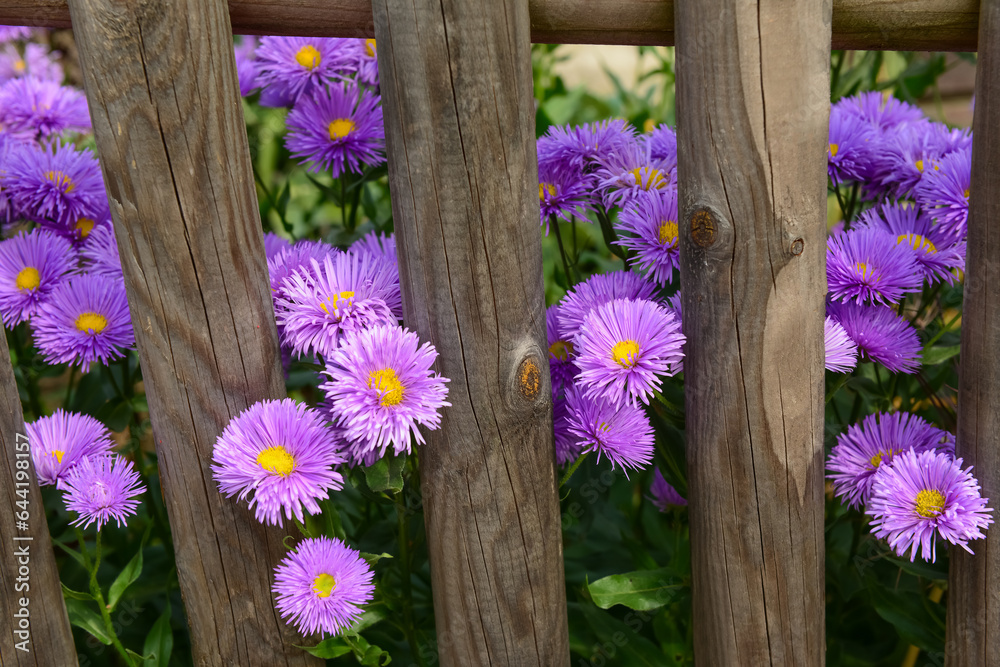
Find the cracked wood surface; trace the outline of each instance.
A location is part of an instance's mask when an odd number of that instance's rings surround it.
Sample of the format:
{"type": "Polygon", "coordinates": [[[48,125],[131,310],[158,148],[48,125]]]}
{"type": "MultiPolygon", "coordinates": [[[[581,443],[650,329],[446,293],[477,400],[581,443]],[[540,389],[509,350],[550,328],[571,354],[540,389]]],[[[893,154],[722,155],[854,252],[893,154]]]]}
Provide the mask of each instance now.
{"type": "Polygon", "coordinates": [[[276,614],[270,590],[273,567],[284,553],[281,540],[287,531],[262,527],[242,503],[222,497],[209,469],[214,442],[231,417],[259,399],[285,397],[256,197],[237,82],[228,14],[224,0],[73,0],[71,10],[102,169],[111,205],[150,411],[162,485],[174,539],[177,567],[197,665],[316,665],[321,663],[290,644],[302,643],[276,614]]]}
{"type": "MultiPolygon", "coordinates": [[[[995,508],[1000,507],[1000,451],[996,438],[1000,430],[1000,232],[996,226],[1000,216],[1000,0],[984,0],[980,23],[980,48],[976,79],[971,178],[959,380],[956,454],[964,460],[963,468],[973,464],[984,497],[990,498],[995,520],[1000,521],[995,508]]],[[[946,661],[949,667],[1000,667],[1000,528],[995,524],[986,531],[986,539],[970,543],[974,556],[957,547],[949,548],[950,562],[946,638],[946,661]]]]}
{"type": "Polygon", "coordinates": [[[438,347],[438,370],[451,379],[441,430],[432,432],[419,452],[440,661],[442,665],[568,665],[569,652],[559,510],[556,487],[537,192],[537,177],[527,1],[515,0],[375,0],[374,11],[393,208],[406,324],[438,347]]]}
{"type": "MultiPolygon", "coordinates": [[[[834,49],[969,51],[976,49],[980,0],[834,0],[832,44],[834,49]]],[[[536,43],[674,45],[674,0],[530,0],[531,40],[536,43]]],[[[238,34],[367,37],[374,35],[370,0],[230,0],[229,7],[234,31],[238,34]]],[[[66,0],[6,0],[0,7],[0,24],[69,27],[70,21],[66,0]]]]}
{"type": "Polygon", "coordinates": [[[55,562],[42,499],[31,458],[18,457],[18,445],[23,448],[27,443],[21,404],[5,336],[0,335],[0,447],[2,451],[0,470],[0,667],[20,667],[76,664],[76,653],[55,562]],[[21,611],[20,598],[28,599],[29,642],[27,653],[14,646],[23,640],[13,634],[20,628],[14,614],[21,611]],[[15,491],[27,488],[27,529],[18,529],[16,514],[25,511],[15,503],[24,500],[15,491]],[[25,546],[28,550],[28,576],[21,575],[20,567],[25,564],[20,553],[25,546]]]}
{"type": "Polygon", "coordinates": [[[817,666],[824,664],[823,427],[826,161],[829,85],[830,1],[701,0],[677,4],[677,84],[680,217],[682,221],[681,268],[684,331],[686,338],[685,381],[693,575],[694,651],[698,665],[758,665],[817,666]]]}

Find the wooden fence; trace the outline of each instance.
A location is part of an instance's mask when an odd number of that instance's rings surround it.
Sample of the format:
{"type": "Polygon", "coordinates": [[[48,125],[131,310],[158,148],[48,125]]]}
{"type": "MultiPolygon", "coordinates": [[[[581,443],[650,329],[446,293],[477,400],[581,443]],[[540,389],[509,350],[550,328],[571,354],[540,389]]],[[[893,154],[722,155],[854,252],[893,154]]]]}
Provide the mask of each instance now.
{"type": "MultiPolygon", "coordinates": [[[[440,371],[452,378],[449,415],[422,452],[422,477],[441,664],[569,664],[569,652],[549,394],[521,377],[547,371],[530,66],[530,41],[677,45],[677,87],[688,440],[697,661],[703,665],[820,665],[824,662],[823,423],[824,200],[830,48],[973,50],[980,44],[958,436],[958,453],[977,469],[986,497],[1000,498],[1000,371],[1000,235],[991,230],[1000,218],[1000,0],[799,0],[740,3],[728,0],[430,0],[201,0],[17,0],[0,5],[0,23],[74,28],[126,281],[197,665],[317,665],[299,649],[273,609],[268,583],[281,538],[214,491],[209,467],[212,443],[229,418],[256,400],[283,395],[259,219],[232,53],[231,33],[376,36],[406,322],[441,350],[440,371]]],[[[1000,533],[993,530],[974,558],[955,553],[949,588],[948,665],[1000,665],[1000,533]]],[[[16,651],[9,631],[0,636],[0,665],[70,665],[74,649],[39,503],[31,518],[33,654],[16,651]]],[[[10,366],[0,363],[3,400],[1,495],[13,506],[22,418],[10,366]]],[[[0,514],[2,628],[14,617],[17,529],[6,511],[0,514]]]]}

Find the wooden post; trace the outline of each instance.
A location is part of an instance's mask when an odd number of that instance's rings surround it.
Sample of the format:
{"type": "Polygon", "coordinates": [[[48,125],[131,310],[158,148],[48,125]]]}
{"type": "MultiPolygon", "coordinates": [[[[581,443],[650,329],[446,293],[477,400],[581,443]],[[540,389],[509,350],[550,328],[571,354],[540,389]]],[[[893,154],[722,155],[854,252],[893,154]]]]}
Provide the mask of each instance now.
{"type": "MultiPolygon", "coordinates": [[[[1000,450],[996,440],[1000,427],[1000,237],[996,228],[1000,215],[1000,0],[983,0],[981,10],[973,133],[972,163],[960,362],[956,453],[966,466],[971,465],[994,512],[994,521],[1000,520],[1000,450]]],[[[946,662],[949,667],[1000,667],[1000,525],[994,524],[987,532],[986,540],[972,543],[973,556],[956,547],[949,548],[950,559],[946,641],[946,662]]]]}
{"type": "Polygon", "coordinates": [[[375,0],[374,14],[393,206],[406,324],[437,345],[439,371],[449,378],[449,402],[442,425],[419,451],[441,665],[566,665],[569,659],[567,616],[551,422],[551,394],[547,364],[527,0],[375,0]]]}
{"type": "Polygon", "coordinates": [[[0,332],[0,447],[3,451],[0,469],[0,615],[0,667],[20,667],[76,664],[77,658],[52,549],[42,498],[29,452],[21,405],[5,337],[0,332]],[[21,630],[22,617],[28,625],[27,635],[15,635],[21,630]],[[28,513],[22,524],[22,512],[28,513]]]}
{"type": "Polygon", "coordinates": [[[685,380],[692,550],[695,659],[699,665],[761,665],[818,666],[824,663],[823,425],[826,155],[829,96],[830,1],[802,0],[797,2],[700,0],[676,3],[679,186],[682,226],[681,265],[684,331],[687,337],[685,380]]]}
{"type": "Polygon", "coordinates": [[[273,566],[284,551],[280,540],[288,531],[263,528],[243,505],[221,495],[209,469],[215,440],[231,417],[259,399],[285,397],[266,269],[261,229],[237,82],[227,7],[224,0],[73,0],[70,6],[104,178],[111,205],[154,432],[163,489],[174,538],[178,575],[187,613],[196,665],[312,665],[320,663],[292,645],[291,633],[274,610],[270,590],[273,566]]]}

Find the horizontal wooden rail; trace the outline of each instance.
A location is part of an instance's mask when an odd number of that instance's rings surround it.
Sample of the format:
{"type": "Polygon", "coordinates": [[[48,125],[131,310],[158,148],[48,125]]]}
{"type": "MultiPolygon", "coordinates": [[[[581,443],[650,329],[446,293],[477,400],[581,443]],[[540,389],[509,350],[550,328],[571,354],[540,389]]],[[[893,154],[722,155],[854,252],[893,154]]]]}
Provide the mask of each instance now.
{"type": "MultiPolygon", "coordinates": [[[[976,51],[978,36],[979,0],[833,0],[832,47],[837,49],[976,51]]],[[[616,44],[628,45],[674,45],[674,0],[530,0],[531,40],[536,43],[616,44]]],[[[370,0],[230,0],[229,5],[233,30],[238,34],[275,34],[316,36],[370,37],[374,35],[370,0]]],[[[0,5],[0,24],[54,27],[69,27],[70,21],[66,0],[10,0],[0,5]]]]}

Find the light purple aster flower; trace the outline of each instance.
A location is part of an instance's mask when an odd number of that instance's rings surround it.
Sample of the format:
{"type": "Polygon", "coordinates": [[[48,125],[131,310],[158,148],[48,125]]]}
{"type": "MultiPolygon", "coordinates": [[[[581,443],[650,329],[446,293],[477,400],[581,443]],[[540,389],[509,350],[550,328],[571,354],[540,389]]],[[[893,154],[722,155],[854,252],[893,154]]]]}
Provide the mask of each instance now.
{"type": "Polygon", "coordinates": [[[623,119],[615,119],[575,126],[550,127],[538,142],[538,162],[540,170],[553,168],[557,170],[567,170],[581,173],[588,172],[598,159],[611,153],[618,152],[636,141],[636,130],[623,119]]]}
{"type": "Polygon", "coordinates": [[[651,394],[662,384],[659,375],[672,375],[672,367],[683,358],[684,335],[680,331],[681,325],[667,309],[653,301],[618,299],[598,307],[588,315],[576,340],[578,353],[576,364],[581,369],[576,381],[589,397],[601,396],[616,406],[624,404],[636,405],[639,400],[648,405],[651,394]]]}
{"type": "Polygon", "coordinates": [[[294,243],[272,232],[266,232],[263,237],[266,259],[269,261],[282,251],[291,248],[294,243]]]}
{"type": "Polygon", "coordinates": [[[107,201],[98,161],[88,149],[78,151],[70,145],[55,145],[52,151],[29,144],[15,144],[9,148],[4,168],[0,173],[0,183],[21,215],[51,228],[64,236],[75,234],[79,222],[82,230],[88,226],[92,228],[95,220],[106,219],[107,201]]]}
{"type": "Polygon", "coordinates": [[[907,125],[892,130],[886,134],[872,160],[871,188],[875,193],[886,192],[897,198],[909,196],[924,174],[938,168],[939,160],[955,146],[964,144],[963,135],[954,133],[942,124],[926,121],[907,125]]]}
{"type": "Polygon", "coordinates": [[[622,209],[618,217],[617,227],[632,235],[620,237],[620,244],[634,251],[642,269],[646,270],[660,286],[672,284],[675,270],[679,265],[678,208],[676,188],[671,187],[661,190],[640,193],[631,204],[622,209]]]}
{"type": "Polygon", "coordinates": [[[112,224],[103,224],[97,226],[88,236],[80,248],[80,256],[84,260],[87,272],[102,275],[121,280],[123,276],[122,268],[114,230],[112,224]]]}
{"type": "Polygon", "coordinates": [[[861,228],[828,237],[827,268],[828,285],[831,298],[838,301],[893,303],[899,301],[907,293],[920,291],[923,283],[922,273],[913,252],[907,246],[899,244],[894,236],[880,229],[861,228]]]}
{"type": "Polygon", "coordinates": [[[971,148],[952,152],[942,158],[933,170],[926,170],[914,192],[917,202],[929,215],[935,219],[942,234],[954,241],[964,240],[966,234],[971,180],[971,148]]]}
{"type": "Polygon", "coordinates": [[[326,394],[331,421],[343,429],[346,440],[365,444],[368,451],[379,450],[381,456],[391,443],[396,454],[410,453],[412,442],[425,443],[417,424],[435,431],[440,425],[440,408],[451,405],[446,401],[448,380],[430,370],[438,354],[431,343],[421,344],[416,334],[394,325],[377,325],[369,328],[346,332],[339,347],[330,355],[324,372],[331,380],[319,386],[326,394]]]}
{"type": "Polygon", "coordinates": [[[676,170],[677,162],[677,143],[675,130],[667,125],[661,124],[656,126],[650,134],[645,136],[645,141],[648,147],[649,155],[655,167],[664,172],[672,173],[676,170]]]}
{"type": "Polygon", "coordinates": [[[252,405],[231,420],[216,442],[213,451],[212,472],[221,492],[228,497],[236,495],[241,502],[253,491],[248,507],[255,508],[255,518],[263,524],[283,526],[282,509],[286,518],[304,521],[303,507],[310,515],[322,511],[317,501],[328,499],[329,491],[343,488],[343,476],[333,468],[344,461],[333,435],[319,412],[291,399],[261,401],[252,405]]]}
{"type": "Polygon", "coordinates": [[[295,103],[301,97],[322,89],[325,84],[339,81],[353,69],[349,49],[345,47],[345,40],[337,38],[262,36],[256,51],[257,76],[255,84],[262,88],[261,103],[266,106],[285,106],[295,103]]]}
{"type": "Polygon", "coordinates": [[[88,415],[72,413],[57,409],[51,416],[43,417],[25,425],[30,445],[32,459],[39,485],[57,485],[60,489],[70,470],[83,459],[110,453],[115,444],[111,438],[110,433],[102,423],[88,415]]]}
{"type": "Polygon", "coordinates": [[[239,41],[234,47],[235,62],[237,70],[240,95],[245,97],[251,94],[257,87],[258,69],[255,52],[258,46],[257,38],[253,36],[243,35],[238,37],[239,41]]]}
{"type": "Polygon", "coordinates": [[[958,241],[942,227],[933,225],[929,217],[921,212],[920,208],[908,203],[884,203],[881,207],[869,209],[861,214],[860,221],[862,225],[883,230],[896,237],[897,244],[911,249],[924,278],[932,283],[943,280],[951,284],[955,279],[952,269],[964,269],[966,245],[964,240],[958,241]]]}
{"type": "Polygon", "coordinates": [[[0,43],[2,43],[17,40],[25,40],[31,38],[31,28],[24,26],[12,26],[0,25],[0,43]]]}
{"type": "Polygon", "coordinates": [[[100,361],[105,364],[124,355],[124,349],[134,346],[134,335],[129,313],[125,288],[123,281],[96,274],[82,274],[60,283],[50,293],[45,306],[36,313],[32,320],[35,342],[48,364],[63,363],[76,364],[86,368],[92,361],[100,361]]]}
{"type": "Polygon", "coordinates": [[[573,379],[578,372],[578,369],[574,362],[574,347],[572,341],[559,337],[558,328],[559,306],[550,306],[546,312],[546,321],[547,339],[549,346],[549,363],[553,397],[559,396],[573,383],[573,379]]]}
{"type": "Polygon", "coordinates": [[[63,72],[61,67],[52,57],[48,49],[43,44],[29,43],[25,45],[23,55],[14,44],[6,44],[0,52],[0,84],[16,77],[34,76],[39,79],[61,83],[63,79],[63,72]]]}
{"type": "Polygon", "coordinates": [[[875,132],[871,125],[860,116],[845,109],[843,105],[838,104],[831,108],[829,124],[828,159],[828,175],[835,186],[845,181],[861,181],[866,177],[872,144],[875,138],[875,132]]]}
{"type": "Polygon", "coordinates": [[[545,228],[546,236],[553,217],[569,221],[575,216],[585,218],[587,211],[594,210],[590,195],[593,189],[590,177],[578,172],[548,168],[539,170],[539,188],[540,222],[545,228]]]}
{"type": "Polygon", "coordinates": [[[127,517],[134,514],[139,503],[135,498],[146,491],[139,478],[139,473],[135,469],[133,462],[119,455],[105,455],[84,458],[69,471],[64,482],[64,502],[67,509],[79,515],[70,525],[87,527],[96,521],[98,531],[113,519],[120,528],[125,522],[127,517]]]}
{"type": "Polygon", "coordinates": [[[398,267],[398,261],[395,238],[393,233],[383,235],[373,230],[353,243],[350,247],[351,252],[367,252],[380,259],[387,265],[398,267]]]}
{"type": "Polygon", "coordinates": [[[583,446],[579,438],[571,430],[571,422],[566,397],[561,396],[553,398],[553,416],[555,451],[557,465],[562,466],[573,462],[581,455],[583,446]]]}
{"type": "Polygon", "coordinates": [[[824,326],[825,344],[825,368],[830,371],[844,373],[851,371],[857,364],[857,345],[850,337],[842,325],[830,317],[826,317],[824,326]]]}
{"type": "Polygon", "coordinates": [[[372,581],[374,575],[369,565],[358,552],[348,547],[339,540],[322,536],[317,538],[306,538],[275,567],[275,581],[273,587],[277,610],[285,621],[294,625],[302,635],[310,635],[315,633],[336,635],[350,627],[362,615],[361,607],[372,599],[375,587],[372,581]]]}
{"type": "Polygon", "coordinates": [[[937,428],[918,416],[907,412],[870,414],[861,423],[851,425],[846,433],[839,435],[827,462],[828,477],[834,483],[834,493],[850,506],[859,508],[868,503],[877,472],[892,461],[900,453],[911,450],[918,452],[939,450],[946,454],[953,454],[953,440],[947,432],[937,428]]]}
{"type": "Polygon", "coordinates": [[[857,344],[858,350],[872,360],[880,363],[893,372],[913,373],[920,367],[922,348],[917,332],[909,322],[895,313],[889,306],[871,306],[848,303],[828,302],[827,307],[827,314],[843,326],[848,335],[857,344]]]}
{"type": "MultiPolygon", "coordinates": [[[[271,289],[275,299],[284,295],[284,281],[298,271],[311,271],[311,261],[324,262],[327,257],[335,257],[341,251],[320,241],[301,240],[283,249],[279,249],[273,256],[268,249],[268,240],[265,235],[265,251],[268,256],[268,270],[271,289]]],[[[273,244],[270,250],[275,250],[273,244]]]]}
{"type": "Polygon", "coordinates": [[[368,86],[377,87],[379,82],[378,77],[377,54],[376,40],[372,38],[354,40],[355,48],[355,66],[358,80],[368,86]]]}
{"type": "Polygon", "coordinates": [[[92,128],[86,98],[82,92],[74,88],[32,76],[10,79],[0,87],[0,124],[11,134],[29,140],[47,137],[69,131],[86,132],[92,128]]]}
{"type": "Polygon", "coordinates": [[[283,293],[275,298],[276,321],[282,328],[282,341],[300,355],[307,355],[313,352],[325,357],[334,352],[343,333],[379,324],[396,324],[401,306],[401,299],[398,273],[386,270],[384,263],[367,253],[352,253],[348,252],[326,257],[322,263],[310,259],[310,270],[298,270],[282,282],[283,293]]]}
{"type": "Polygon", "coordinates": [[[313,171],[329,170],[335,179],[346,171],[361,173],[363,166],[374,167],[385,162],[385,145],[383,119],[379,96],[351,85],[332,85],[300,99],[287,117],[288,134],[285,144],[293,156],[311,163],[313,171]]]}
{"type": "Polygon", "coordinates": [[[675,174],[655,167],[648,145],[636,140],[630,144],[602,158],[596,171],[597,189],[601,192],[604,205],[609,208],[616,205],[623,207],[634,200],[640,193],[662,191],[675,186],[675,174]]]}
{"type": "Polygon", "coordinates": [[[673,486],[666,481],[658,467],[654,468],[654,478],[650,488],[652,496],[651,500],[660,512],[668,512],[671,507],[680,507],[687,506],[688,503],[673,486]]]}
{"type": "Polygon", "coordinates": [[[923,122],[927,118],[920,109],[906,102],[876,91],[871,91],[838,101],[837,106],[842,106],[848,111],[861,117],[880,133],[906,124],[923,122]]]}
{"type": "Polygon", "coordinates": [[[912,563],[919,547],[921,557],[932,562],[936,560],[936,541],[938,537],[971,553],[968,541],[985,537],[984,532],[993,521],[987,499],[982,498],[978,482],[971,473],[972,467],[961,469],[962,459],[951,460],[947,455],[930,451],[921,452],[909,451],[899,455],[875,477],[867,513],[872,515],[872,533],[883,540],[902,558],[909,550],[912,563]]]}
{"type": "Polygon", "coordinates": [[[597,451],[599,460],[604,455],[612,462],[612,467],[619,465],[625,470],[627,476],[628,469],[643,469],[652,462],[654,450],[653,429],[643,409],[626,403],[618,407],[599,397],[588,398],[580,392],[571,391],[567,394],[568,430],[578,441],[584,452],[597,451]]]}
{"type": "Polygon", "coordinates": [[[0,243],[0,313],[6,326],[10,327],[27,320],[36,313],[54,288],[76,269],[77,258],[70,242],[45,230],[35,229],[28,233],[23,232],[0,243]]]}
{"type": "Polygon", "coordinates": [[[602,274],[595,274],[585,281],[573,287],[566,295],[560,304],[559,317],[559,329],[560,337],[565,340],[574,340],[587,316],[594,308],[616,299],[653,299],[656,292],[656,285],[645,277],[629,271],[616,271],[602,274]]]}

